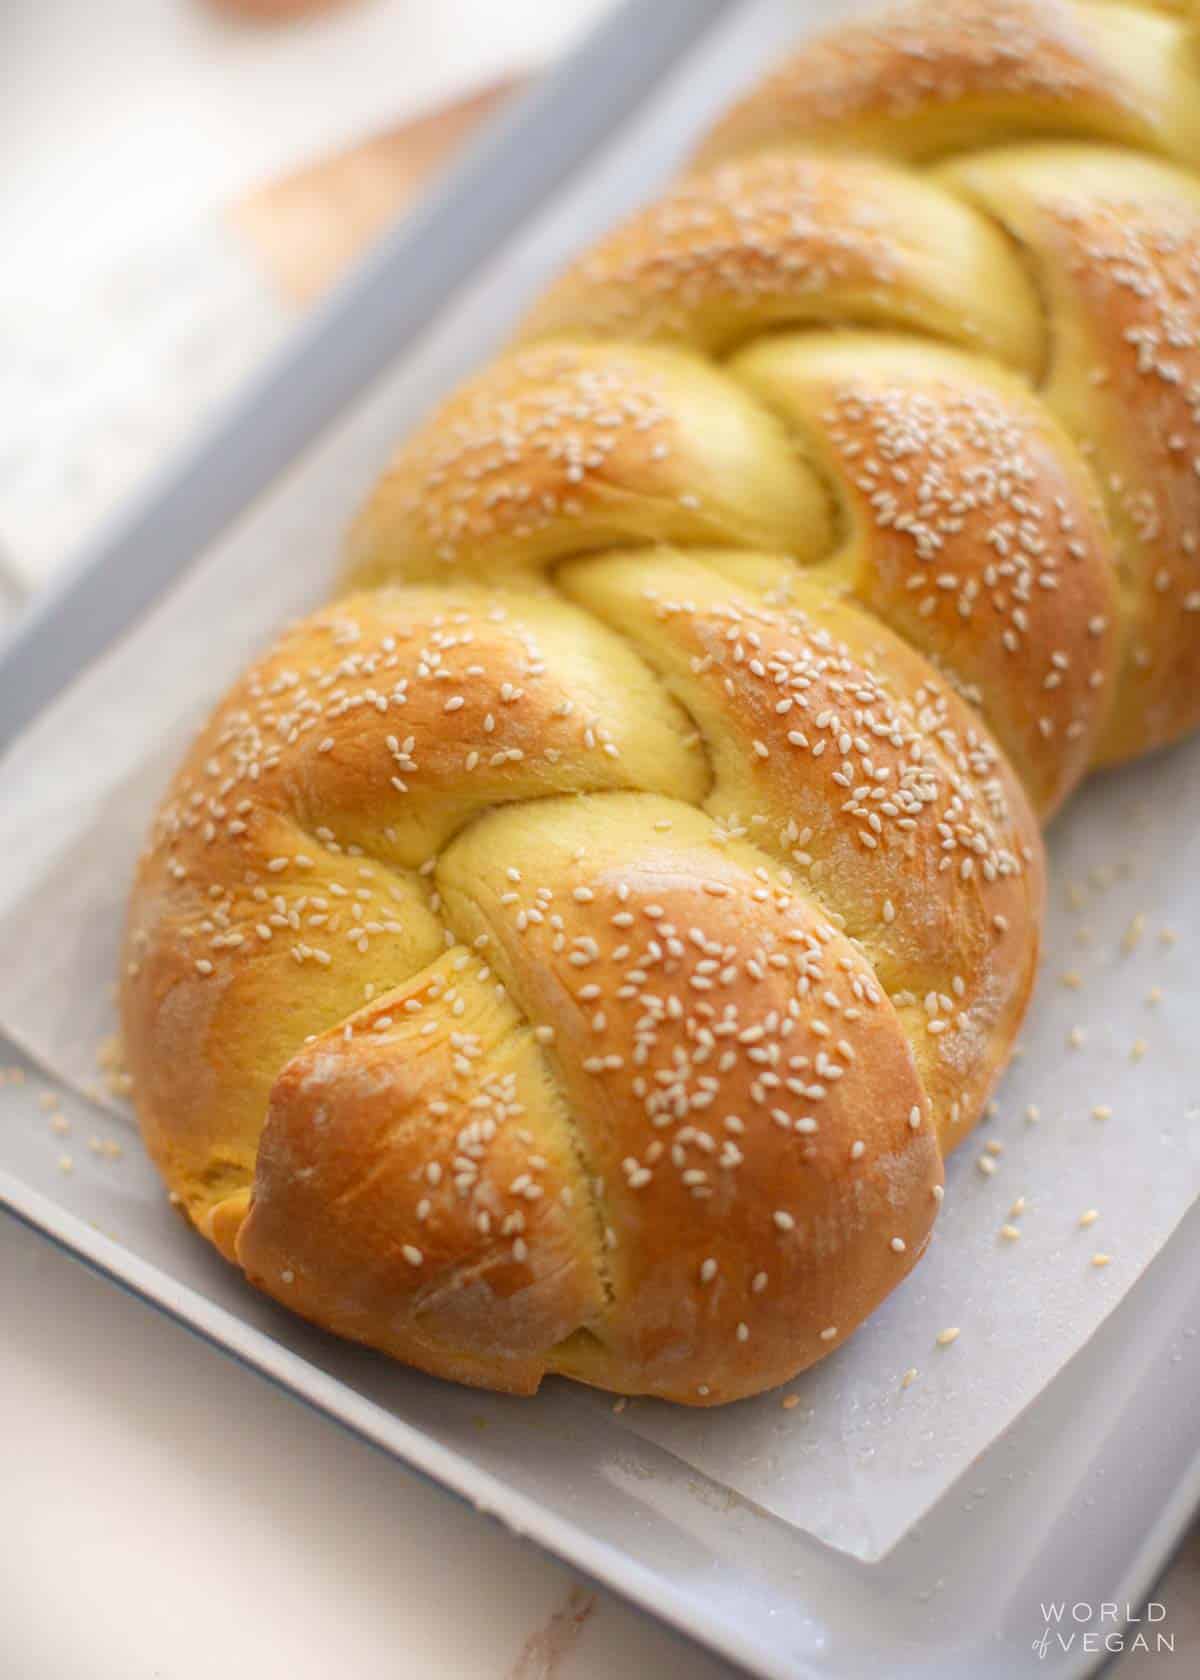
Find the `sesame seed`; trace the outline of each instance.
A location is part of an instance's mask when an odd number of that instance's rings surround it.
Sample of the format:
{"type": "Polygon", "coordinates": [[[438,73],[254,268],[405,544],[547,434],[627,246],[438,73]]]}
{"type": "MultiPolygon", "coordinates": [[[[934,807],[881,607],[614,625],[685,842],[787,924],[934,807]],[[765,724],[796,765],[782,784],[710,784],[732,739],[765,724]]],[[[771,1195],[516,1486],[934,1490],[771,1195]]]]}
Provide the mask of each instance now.
{"type": "MultiPolygon", "coordinates": [[[[837,1081],[849,1088],[867,1051],[870,1010],[890,1007],[868,957],[836,910],[809,907],[834,896],[825,824],[783,826],[770,811],[714,819],[713,836],[725,849],[695,875],[691,899],[698,928],[681,895],[663,883],[665,905],[634,875],[615,883],[586,848],[564,880],[541,866],[535,844],[515,854],[528,879],[504,857],[489,859],[504,919],[497,943],[520,971],[560,973],[575,1010],[563,1047],[565,1069],[542,1067],[552,1079],[585,1063],[600,1092],[615,1072],[629,1082],[647,1129],[637,1155],[611,1170],[620,1194],[666,1180],[715,1208],[694,1210],[697,1219],[723,1207],[767,1153],[816,1163],[839,1148],[860,1162],[867,1140],[835,1141],[837,1081]],[[743,885],[736,873],[757,846],[777,859],[743,885]],[[796,925],[759,932],[776,913],[796,925]]],[[[372,727],[378,745],[379,798],[397,825],[380,844],[369,892],[350,878],[362,849],[325,829],[314,843],[311,875],[293,857],[293,890],[301,884],[328,895],[319,906],[262,885],[258,859],[235,893],[207,906],[191,952],[244,929],[259,958],[284,957],[300,986],[322,987],[327,965],[365,958],[390,1014],[374,1021],[377,1032],[393,1021],[420,1041],[463,1027],[480,962],[470,936],[445,925],[437,851],[449,841],[428,833],[429,779],[480,772],[482,802],[518,806],[551,786],[558,793],[606,785],[605,760],[625,746],[620,696],[612,699],[611,738],[588,698],[566,696],[555,672],[557,638],[535,632],[546,614],[579,610],[555,605],[552,590],[525,619],[517,597],[501,594],[486,609],[457,603],[450,593],[424,624],[416,606],[383,638],[371,628],[376,608],[341,606],[326,621],[336,650],[336,669],[295,657],[259,670],[215,756],[213,792],[230,780],[210,814],[222,838],[231,812],[258,831],[240,796],[274,773],[278,792],[297,770],[281,743],[302,742],[303,766],[329,792],[346,765],[309,756],[337,718],[372,727]],[[402,908],[419,870],[420,914],[441,920],[446,969],[463,968],[461,996],[422,977],[418,997],[391,994],[392,976],[404,985],[407,916],[402,908]],[[441,713],[461,713],[449,758],[436,734],[441,713]],[[349,870],[334,886],[320,876],[349,870]]],[[[947,903],[981,902],[989,962],[1004,922],[987,898],[1035,860],[1005,808],[1004,771],[984,735],[959,722],[959,701],[937,671],[911,696],[896,675],[839,644],[824,624],[809,625],[781,596],[747,604],[736,593],[711,611],[655,597],[658,620],[693,634],[689,654],[696,683],[752,702],[761,736],[752,746],[764,787],[781,756],[804,755],[804,773],[823,783],[830,824],[859,837],[863,865],[881,870],[867,896],[883,927],[924,941],[898,860],[942,844],[947,903]]],[[[571,484],[581,511],[617,468],[609,449],[627,421],[649,430],[643,454],[662,460],[674,421],[655,391],[643,392],[626,371],[613,372],[568,345],[519,353],[555,394],[465,414],[462,435],[424,465],[421,515],[432,547],[447,562],[500,540],[532,539],[544,555],[553,552],[553,523],[567,511],[571,484]]],[[[484,1041],[456,1030],[450,1063],[458,1086],[442,1098],[425,1097],[431,1151],[449,1127],[444,1186],[437,1197],[438,1219],[461,1196],[462,1213],[488,1235],[493,1220],[516,1262],[528,1252],[522,1232],[530,1229],[542,1188],[529,1144],[518,1156],[517,1086],[478,1089],[481,1065],[488,1065],[484,1041]],[[490,1146],[502,1127],[503,1183],[490,1146]],[[530,1227],[513,1223],[514,1213],[531,1215],[530,1227]]],[[[882,483],[894,465],[900,516],[891,521],[930,565],[925,590],[947,591],[947,608],[984,613],[953,541],[955,526],[995,493],[969,462],[975,430],[1019,486],[1019,439],[967,409],[937,439],[944,480],[919,492],[908,461],[873,462],[894,437],[925,437],[929,425],[905,396],[875,415],[881,428],[853,470],[875,474],[882,483]]],[[[1018,551],[1025,541],[1038,550],[1028,563],[995,554],[996,581],[986,586],[1007,601],[1002,613],[1023,655],[1037,633],[1033,592],[1043,571],[1054,571],[1068,529],[1019,507],[1010,529],[1004,490],[989,515],[999,540],[1018,551]]],[[[940,979],[923,1018],[944,1062],[966,1060],[975,1050],[981,966],[940,979]]],[[[1077,711],[1083,673],[1043,659],[1034,680],[1055,679],[1040,705],[1061,740],[1070,712],[1059,710],[1068,690],[1077,711]]],[[[722,1284],[758,1295],[769,1280],[726,1263],[722,1284]]],[[[886,1120],[903,1134],[902,1114],[916,1133],[933,1111],[926,1099],[886,1120]]],[[[773,1228],[808,1233],[807,1209],[772,1213],[773,1228]]],[[[442,1161],[419,1162],[420,1190],[443,1181],[442,1161]]],[[[625,637],[636,644],[635,612],[614,628],[578,633],[625,637]]],[[[685,522],[689,542],[699,542],[720,509],[685,522]]],[[[350,971],[333,994],[358,999],[364,976],[350,971]]],[[[359,1023],[353,1050],[370,1056],[377,1048],[359,1023]]],[[[433,1209],[426,1195],[416,1203],[424,1241],[433,1209]]],[[[534,1043],[549,1047],[555,1029],[530,1023],[534,1043]]],[[[219,960],[223,976],[236,973],[235,945],[219,960]]],[[[721,1275],[715,1258],[701,1260],[703,1283],[721,1275]]],[[[652,736],[653,684],[645,691],[646,735],[652,736]]],[[[679,492],[669,475],[662,478],[663,505],[679,492]]],[[[421,1250],[405,1247],[404,1260],[423,1265],[421,1250]]],[[[261,809],[272,815],[282,802],[273,792],[261,809]]],[[[612,766],[611,786],[633,785],[612,766]]],[[[888,1238],[893,1252],[907,1252],[903,1238],[888,1238]]],[[[558,1202],[554,1173],[543,1194],[558,1202]]],[[[654,819],[655,832],[666,832],[667,818],[654,819]]]]}
{"type": "Polygon", "coordinates": [[[952,1344],[959,1338],[961,1331],[959,1327],[949,1327],[940,1331],[935,1338],[938,1347],[946,1347],[952,1344]]]}
{"type": "Polygon", "coordinates": [[[1146,925],[1146,917],[1144,913],[1138,912],[1131,920],[1127,926],[1121,940],[1121,948],[1124,954],[1130,954],[1136,949],[1144,934],[1146,925]]]}

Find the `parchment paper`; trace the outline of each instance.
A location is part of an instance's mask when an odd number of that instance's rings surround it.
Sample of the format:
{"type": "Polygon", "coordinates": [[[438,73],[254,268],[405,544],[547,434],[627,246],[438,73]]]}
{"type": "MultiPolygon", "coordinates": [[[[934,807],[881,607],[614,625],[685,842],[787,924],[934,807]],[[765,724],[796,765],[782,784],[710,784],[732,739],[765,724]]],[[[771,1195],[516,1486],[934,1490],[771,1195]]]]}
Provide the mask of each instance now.
{"type": "MultiPolygon", "coordinates": [[[[1200,743],[1091,783],[1058,823],[1051,839],[1052,904],[1044,969],[1019,1060],[1003,1082],[996,1111],[950,1165],[946,1202],[932,1249],[909,1281],[846,1347],[785,1392],[706,1414],[633,1401],[618,1419],[740,1495],[865,1561],[885,1554],[1069,1360],[1160,1249],[1200,1189],[1200,991],[1192,958],[1200,925],[1200,743]],[[950,1327],[961,1333],[949,1346],[936,1341],[950,1327]]],[[[68,691],[0,764],[0,1025],[60,1080],[84,1090],[96,1080],[95,1047],[113,1027],[111,993],[124,892],[154,802],[197,721],[246,660],[284,620],[324,597],[346,520],[399,435],[500,342],[546,275],[670,172],[712,112],[812,19],[842,8],[761,0],[738,13],[682,64],[651,105],[450,307],[419,353],[388,375],[127,637],[68,691]]],[[[611,1404],[580,1391],[581,1407],[611,1404]]]]}

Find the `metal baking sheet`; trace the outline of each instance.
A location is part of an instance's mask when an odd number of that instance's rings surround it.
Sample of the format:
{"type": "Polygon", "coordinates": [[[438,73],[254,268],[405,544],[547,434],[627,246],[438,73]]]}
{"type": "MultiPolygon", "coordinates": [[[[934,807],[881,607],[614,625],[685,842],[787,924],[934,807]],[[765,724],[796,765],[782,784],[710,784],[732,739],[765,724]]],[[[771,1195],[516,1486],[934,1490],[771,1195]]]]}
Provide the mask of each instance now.
{"type": "MultiPolygon", "coordinates": [[[[861,1565],[743,1502],[600,1412],[574,1407],[567,1384],[547,1383],[537,1404],[488,1399],[485,1429],[478,1395],[403,1369],[306,1326],[251,1291],[207,1246],[187,1239],[158,1189],[152,1168],[132,1141],[118,1166],[76,1145],[72,1173],[60,1172],[33,1076],[0,1092],[3,1132],[0,1204],[85,1263],[425,1475],[706,1644],[771,1680],[969,1680],[1014,1680],[1033,1673],[1080,1680],[1105,1660],[1103,1650],[1034,1648],[1047,1631],[1043,1601],[1141,1603],[1170,1555],[1200,1497],[1200,1415],[1193,1401],[1200,1379],[1200,1284],[1193,1261],[1200,1238],[1200,1208],[1194,1210],[1150,1270],[1073,1363],[906,1540],[878,1565],[861,1565]]],[[[77,1137],[97,1127],[112,1135],[112,1121],[68,1094],[61,1103],[77,1137]]]]}
{"type": "MultiPolygon", "coordinates": [[[[502,1402],[481,1433],[476,1398],[332,1341],[257,1299],[202,1245],[184,1242],[139,1153],[130,1150],[118,1177],[89,1157],[67,1178],[57,1170],[31,1084],[1,1090],[0,1203],[83,1260],[423,1472],[754,1671],[769,1676],[1088,1674],[1107,1654],[1083,1641],[1039,1652],[1045,1600],[1137,1602],[1149,1588],[1200,1495],[1200,1421],[1191,1405],[1199,1361],[1200,1287],[1188,1279],[1200,1232],[1195,1211],[1102,1331],[922,1525],[881,1564],[866,1566],[831,1552],[596,1414],[582,1417],[562,1388],[550,1383],[537,1407],[502,1402]]],[[[197,447],[76,566],[18,632],[0,665],[0,739],[8,739],[182,573],[217,533],[293,465],[334,416],[419,337],[450,289],[475,274],[499,241],[539,208],[575,165],[587,159],[709,25],[738,9],[737,0],[634,0],[476,150],[429,205],[320,316],[197,447]]],[[[90,1123],[82,1100],[71,1098],[81,1128],[90,1123]]]]}

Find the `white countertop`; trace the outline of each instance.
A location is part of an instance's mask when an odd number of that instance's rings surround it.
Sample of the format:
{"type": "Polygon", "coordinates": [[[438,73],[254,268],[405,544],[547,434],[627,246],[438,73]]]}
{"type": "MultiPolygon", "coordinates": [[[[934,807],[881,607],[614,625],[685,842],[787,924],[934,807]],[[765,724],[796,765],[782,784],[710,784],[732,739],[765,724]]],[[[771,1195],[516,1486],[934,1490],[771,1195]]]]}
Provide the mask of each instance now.
{"type": "MultiPolygon", "coordinates": [[[[0,1567],[0,1674],[36,1680],[315,1680],[466,1676],[483,1680],[604,1680],[617,1676],[717,1680],[734,1672],[416,1477],[81,1268],[11,1221],[0,1218],[0,1473],[8,1537],[0,1567]]],[[[10,466],[20,518],[1,528],[14,572],[35,585],[95,516],[98,505],[151,463],[165,401],[184,416],[202,400],[200,387],[138,392],[134,426],[126,378],[124,455],[93,460],[116,378],[88,379],[83,370],[112,362],[111,336],[155,304],[151,263],[134,298],[100,283],[133,250],[198,250],[196,230],[215,206],[261,177],[479,81],[551,54],[610,1],[376,0],[280,36],[221,25],[185,0],[9,0],[0,11],[0,54],[10,72],[0,112],[0,220],[7,256],[0,305],[0,392],[9,389],[7,450],[37,455],[39,480],[10,466]]],[[[1200,1534],[1161,1593],[1185,1634],[1188,1602],[1200,1602],[1200,1534]]],[[[1120,1666],[1120,1680],[1157,1673],[1134,1657],[1120,1666]]]]}
{"type": "Polygon", "coordinates": [[[8,1536],[0,1569],[0,1672],[17,1680],[305,1680],[442,1680],[593,1680],[654,1675],[657,1680],[717,1680],[734,1672],[406,1470],[51,1248],[44,1240],[0,1216],[0,1455],[8,1536]]]}

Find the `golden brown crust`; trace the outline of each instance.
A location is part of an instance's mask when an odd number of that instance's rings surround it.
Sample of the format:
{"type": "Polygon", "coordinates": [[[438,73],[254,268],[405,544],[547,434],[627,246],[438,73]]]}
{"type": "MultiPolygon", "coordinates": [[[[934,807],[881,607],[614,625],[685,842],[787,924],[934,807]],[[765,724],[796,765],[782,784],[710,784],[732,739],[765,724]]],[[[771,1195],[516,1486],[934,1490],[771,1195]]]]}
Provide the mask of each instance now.
{"type": "Polygon", "coordinates": [[[152,1152],[194,1219],[204,1221],[217,1200],[249,1183],[271,1082],[307,1036],[337,1024],[371,996],[420,971],[440,951],[443,935],[421,867],[454,831],[494,804],[559,792],[638,787],[700,797],[706,773],[686,720],[622,641],[561,601],[525,601],[518,616],[477,591],[378,593],[329,608],[293,630],[230,692],[201,735],[162,806],[130,898],[122,990],[123,1032],[143,1125],[152,1152]]]}
{"type": "Polygon", "coordinates": [[[877,159],[767,150],[687,177],[669,195],[646,208],[577,260],[537,303],[522,328],[527,339],[566,334],[671,343],[713,355],[724,355],[757,335],[791,325],[852,324],[888,326],[946,338],[1033,374],[1043,358],[1043,330],[1036,293],[1008,243],[988,219],[909,172],[877,159]]]}
{"type": "Polygon", "coordinates": [[[600,1314],[605,1296],[586,1183],[573,1156],[563,1100],[529,1026],[486,975],[482,958],[453,946],[442,959],[298,1053],[276,1079],[257,1161],[252,1209],[236,1238],[236,1256],[250,1280],[310,1319],[427,1370],[516,1392],[530,1392],[543,1374],[546,1351],[600,1314]]]}
{"type": "MultiPolygon", "coordinates": [[[[869,619],[813,595],[825,625],[731,596],[715,571],[694,568],[714,590],[707,700],[692,711],[712,767],[698,777],[693,743],[676,733],[681,683],[648,677],[636,748],[577,719],[617,778],[598,782],[559,763],[559,797],[539,797],[521,758],[483,816],[463,791],[454,827],[417,875],[399,808],[425,798],[418,770],[436,743],[486,738],[484,711],[442,702],[503,675],[512,708],[556,726],[559,665],[536,631],[564,619],[612,673],[618,714],[629,669],[666,674],[681,617],[641,624],[631,601],[618,636],[600,598],[637,559],[576,562],[569,583],[600,577],[592,613],[530,594],[472,616],[469,592],[387,591],[346,601],[293,630],[237,687],[201,737],[164,810],[132,901],[123,1021],[144,1127],[162,1169],[194,1222],[261,1287],[313,1319],[437,1373],[524,1393],[548,1370],[700,1405],[781,1382],[841,1340],[912,1265],[928,1238],[940,1179],[939,1129],[949,1139],[958,1121],[941,1068],[985,1089],[1010,1040],[1036,944],[1036,918],[1016,915],[1011,936],[993,925],[1001,905],[1038,890],[1037,832],[989,744],[953,698],[927,687],[930,671],[869,619]],[[900,898],[936,827],[947,830],[954,864],[927,877],[943,899],[910,972],[939,976],[958,1013],[934,1050],[935,1019],[913,998],[891,997],[890,945],[881,907],[877,939],[839,932],[843,902],[819,867],[807,881],[784,811],[809,809],[832,834],[849,836],[863,883],[900,898]],[[758,786],[751,841],[736,838],[722,762],[746,732],[782,728],[775,686],[723,659],[734,611],[772,669],[783,660],[798,714],[812,707],[832,755],[784,743],[758,786]],[[862,748],[841,730],[867,735],[879,771],[893,764],[905,815],[875,841],[871,814],[847,806],[845,774],[862,748]],[[988,962],[993,1010],[955,972],[968,950],[988,962]],[[406,719],[410,783],[395,787],[396,711],[406,719]],[[629,788],[652,762],[665,797],[629,788]]],[[[661,585],[677,586],[685,560],[661,556],[661,585]]]]}
{"type": "Polygon", "coordinates": [[[1097,754],[1112,705],[1120,618],[1113,547],[1090,472],[1043,404],[991,362],[903,339],[807,334],[771,339],[737,359],[731,368],[784,418],[843,503],[846,540],[819,573],[827,586],[843,588],[933,662],[984,715],[1045,821],[1074,789],[1097,754]]]}
{"type": "Polygon", "coordinates": [[[943,1148],[949,1151],[973,1123],[1008,1055],[1033,982],[1043,889],[1040,838],[1024,792],[980,722],[920,656],[871,619],[812,583],[794,580],[786,600],[764,605],[691,556],[578,561],[563,575],[564,588],[608,623],[619,624],[698,723],[712,758],[713,784],[704,806],[732,837],[743,833],[782,863],[868,955],[908,1034],[943,1148]]]}
{"type": "Polygon", "coordinates": [[[707,136],[700,155],[704,162],[767,147],[804,142],[825,149],[841,145],[916,161],[1014,139],[1054,134],[1092,138],[1173,155],[1192,165],[1200,164],[1200,126],[1188,27],[1141,5],[1034,0],[918,0],[838,28],[809,44],[738,102],[707,136]]]}
{"type": "Polygon", "coordinates": [[[1036,816],[1057,808],[1089,766],[1173,739],[1200,715],[1200,75],[1186,5],[927,0],[812,45],[733,110],[705,147],[705,165],[571,268],[528,319],[523,343],[460,391],[400,452],[354,526],[349,576],[407,585],[349,599],[289,631],[218,707],[163,804],[132,895],[121,993],[127,1055],[147,1144],[188,1217],[256,1285],[320,1324],[452,1379],[526,1393],[547,1373],[703,1406],[761,1391],[835,1348],[906,1273],[928,1242],[944,1153],[969,1131],[1010,1051],[1034,978],[1045,884],[1036,816]]]}
{"type": "Polygon", "coordinates": [[[296,1055],[276,1081],[259,1155],[252,1210],[235,1243],[250,1280],[309,1318],[438,1373],[519,1393],[532,1390],[546,1370],[693,1403],[716,1403],[778,1383],[830,1350],[911,1267],[929,1238],[940,1175],[938,1152],[904,1034],[867,961],[748,847],[714,844],[710,822],[673,803],[638,794],[550,811],[533,825],[519,807],[484,821],[439,866],[452,920],[470,936],[437,964],[296,1055]],[[505,899],[512,862],[553,873],[564,926],[523,923],[505,899]],[[538,1028],[532,1030],[494,981],[499,972],[538,1028]],[[710,990],[711,948],[732,975],[710,990]],[[572,961],[585,942],[598,948],[585,968],[572,961]],[[797,1083],[809,1114],[790,1119],[797,1083]],[[630,869],[630,830],[642,836],[630,869]],[[608,1020],[597,1030],[599,988],[608,1020]]]}
{"type": "MultiPolygon", "coordinates": [[[[266,806],[233,815],[245,794],[227,808],[226,830],[207,838],[210,816],[191,811],[188,793],[183,813],[197,822],[150,848],[140,864],[129,906],[121,984],[122,1036],[146,1144],[187,1214],[202,1226],[216,1205],[250,1184],[272,1079],[309,1034],[334,1026],[361,1003],[367,986],[387,986],[430,961],[441,947],[441,931],[417,879],[322,844],[266,806]],[[350,945],[354,906],[372,933],[350,945]],[[229,822],[247,823],[244,831],[228,836],[229,822]],[[332,960],[350,949],[354,964],[332,960]]],[[[204,742],[177,785],[206,780],[201,769],[209,755],[204,742]]]]}
{"type": "Polygon", "coordinates": [[[548,343],[505,356],[450,399],[399,453],[359,515],[351,534],[349,584],[362,587],[397,578],[476,579],[511,585],[569,555],[629,542],[716,543],[820,553],[829,538],[824,495],[772,418],[707,361],[675,350],[635,346],[610,347],[548,343]]]}
{"type": "Polygon", "coordinates": [[[618,794],[540,813],[512,809],[487,818],[449,849],[438,870],[448,917],[468,941],[487,935],[487,953],[530,1019],[545,1031],[594,1189],[611,1300],[588,1332],[548,1364],[605,1386],[697,1403],[718,1403],[775,1385],[824,1354],[906,1274],[928,1240],[940,1175],[939,1153],[920,1082],[900,1023],[863,954],[837,933],[818,904],[752,845],[715,839],[713,822],[689,808],[650,796],[618,794]],[[521,916],[548,890],[556,915],[532,923],[521,916]],[[521,875],[518,903],[504,903],[513,866],[521,875]]]}
{"type": "Polygon", "coordinates": [[[1096,756],[1109,763],[1170,743],[1200,724],[1200,329],[1200,181],[1171,166],[1096,147],[1032,147],[1004,150],[947,167],[945,177],[992,211],[1022,241],[1035,265],[1052,322],[1054,354],[1041,395],[1086,450],[1118,543],[1120,672],[1107,732],[1096,756]]]}

